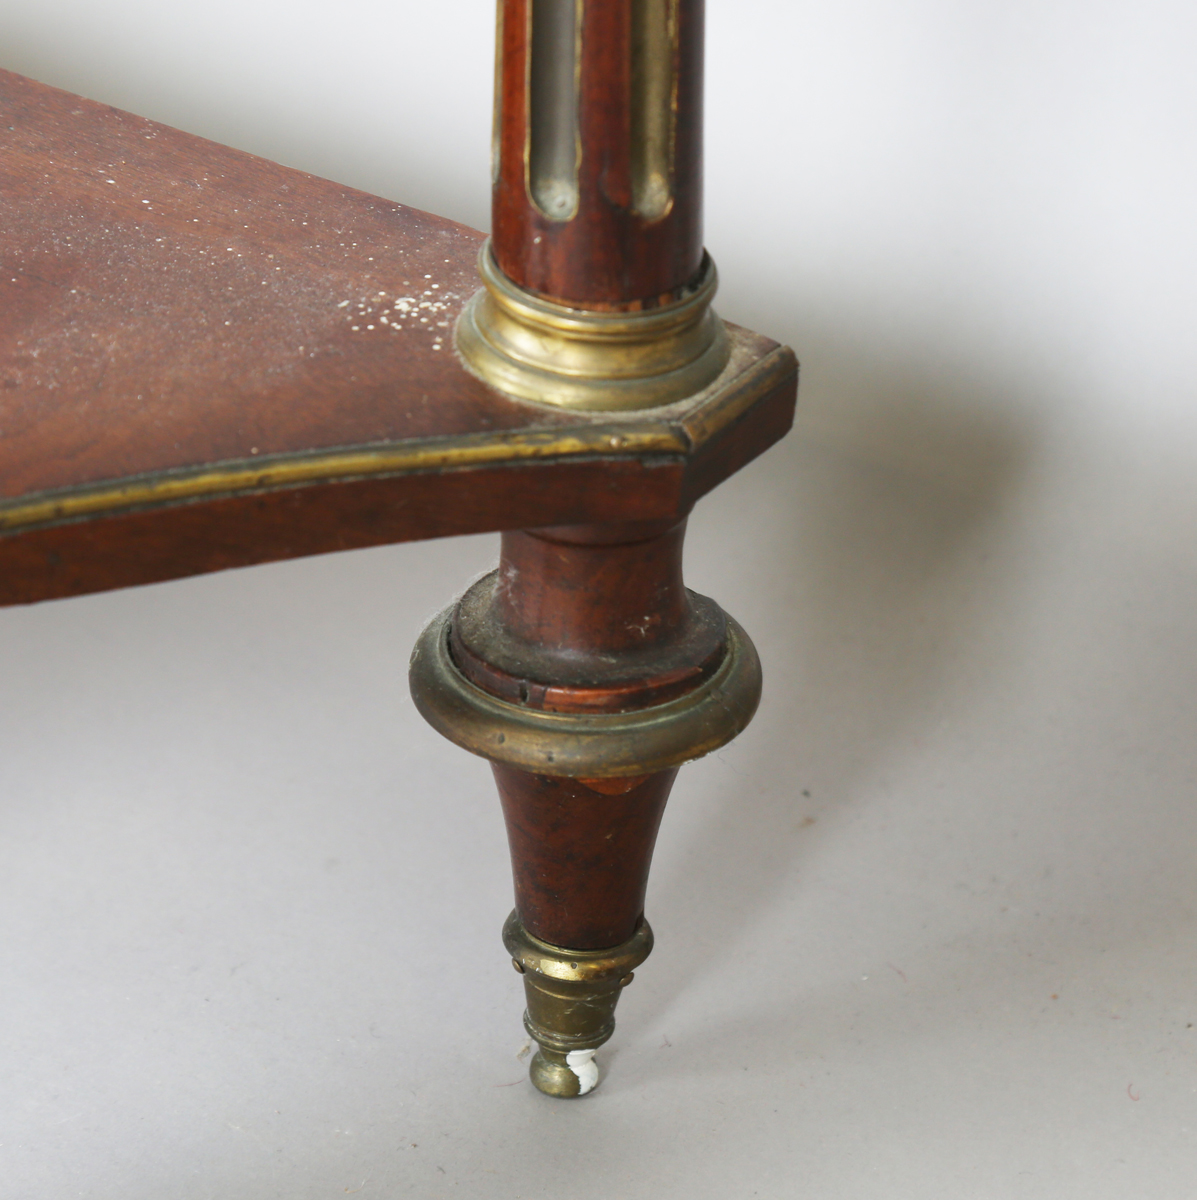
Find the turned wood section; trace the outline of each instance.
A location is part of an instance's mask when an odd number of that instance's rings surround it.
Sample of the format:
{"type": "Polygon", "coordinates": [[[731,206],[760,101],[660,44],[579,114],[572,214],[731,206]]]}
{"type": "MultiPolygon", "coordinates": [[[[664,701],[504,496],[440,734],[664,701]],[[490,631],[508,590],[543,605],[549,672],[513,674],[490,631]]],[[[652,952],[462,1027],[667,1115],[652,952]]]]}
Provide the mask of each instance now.
{"type": "Polygon", "coordinates": [[[476,287],[475,261],[482,235],[446,220],[304,174],[22,78],[0,71],[0,604],[23,603],[304,555],[419,538],[528,526],[682,517],[696,498],[784,434],[792,419],[796,379],[794,356],[768,339],[732,328],[734,360],[716,413],[685,405],[618,422],[511,400],[469,375],[454,357],[450,334],[460,309],[476,287]]]}
{"type": "Polygon", "coordinates": [[[553,712],[623,712],[672,699],[695,687],[719,667],[727,642],[726,620],[716,604],[687,590],[682,582],[682,549],[686,523],[632,522],[623,524],[506,532],[503,536],[499,569],[472,587],[457,605],[449,642],[457,665],[478,686],[504,700],[553,712]]]}
{"type": "Polygon", "coordinates": [[[531,774],[502,764],[493,764],[508,834],[512,862],[517,912],[529,932],[549,944],[580,950],[609,948],[630,939],[643,913],[648,876],[657,834],[676,770],[660,772],[639,780],[597,781],[592,785],[572,779],[531,774]]]}
{"type": "Polygon", "coordinates": [[[549,7],[570,8],[570,0],[501,0],[496,142],[497,166],[493,197],[494,250],[498,266],[518,285],[577,307],[638,309],[677,297],[698,274],[702,258],[702,176],[703,0],[605,0],[580,4],[576,93],[577,185],[576,211],[566,219],[555,219],[536,205],[531,188],[532,41],[542,30],[549,7]],[[669,77],[667,147],[670,202],[665,213],[637,211],[635,147],[642,118],[637,102],[635,43],[646,35],[636,22],[655,10],[674,27],[667,63],[669,77]]]}

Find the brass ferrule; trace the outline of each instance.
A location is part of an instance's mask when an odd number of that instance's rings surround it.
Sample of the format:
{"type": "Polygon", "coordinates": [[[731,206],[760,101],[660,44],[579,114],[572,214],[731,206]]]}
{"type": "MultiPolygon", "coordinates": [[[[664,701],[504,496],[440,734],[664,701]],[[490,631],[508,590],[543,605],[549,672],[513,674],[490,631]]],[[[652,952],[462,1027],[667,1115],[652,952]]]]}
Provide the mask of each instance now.
{"type": "Polygon", "coordinates": [[[527,1008],[524,1018],[525,1029],[540,1046],[530,1066],[530,1078],[536,1087],[547,1094],[566,1098],[587,1094],[598,1083],[598,1069],[593,1060],[595,1051],[610,1038],[614,1030],[614,1011],[622,989],[632,981],[634,971],[653,949],[653,935],[648,923],[642,920],[633,937],[615,948],[599,950],[575,950],[554,946],[529,934],[514,910],[505,923],[502,937],[515,967],[524,977],[527,1008]]]}
{"type": "Polygon", "coordinates": [[[498,390],[518,398],[569,409],[600,411],[624,411],[654,408],[689,397],[703,390],[718,377],[730,357],[730,344],[723,324],[709,306],[717,288],[717,274],[710,256],[705,256],[698,284],[686,297],[657,307],[633,312],[594,311],[569,307],[524,290],[507,278],[495,264],[489,238],[479,255],[479,271],[485,287],[470,298],[454,330],[456,348],[468,370],[498,390]]]}
{"type": "Polygon", "coordinates": [[[413,650],[410,666],[410,689],[419,712],[440,734],[472,753],[539,774],[579,778],[612,778],[638,776],[675,767],[703,756],[728,743],[748,725],[756,710],[761,694],[761,666],[755,649],[740,625],[727,615],[728,646],[722,662],[714,674],[680,697],[642,709],[618,713],[558,713],[525,707],[490,695],[468,680],[453,661],[447,639],[455,606],[450,606],[426,626],[413,650]]]}

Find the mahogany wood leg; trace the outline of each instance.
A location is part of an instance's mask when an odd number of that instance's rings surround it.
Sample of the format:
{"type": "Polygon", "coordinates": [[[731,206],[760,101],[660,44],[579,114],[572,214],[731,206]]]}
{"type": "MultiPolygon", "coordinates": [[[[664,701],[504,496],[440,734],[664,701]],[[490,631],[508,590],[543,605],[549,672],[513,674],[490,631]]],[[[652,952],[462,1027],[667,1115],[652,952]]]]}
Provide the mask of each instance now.
{"type": "MultiPolygon", "coordinates": [[[[537,1088],[562,1097],[585,1094],[598,1082],[593,1052],[613,1033],[615,1001],[653,944],[642,907],[653,843],[677,767],[726,743],[749,722],[759,698],[760,666],[746,634],[712,602],[685,589],[681,569],[684,520],[543,528],[504,533],[500,566],[425,629],[412,659],[412,692],[426,719],[454,742],[493,761],[506,817],[515,877],[516,907],[504,930],[505,943],[527,986],[526,1026],[540,1046],[530,1071],[537,1088]]],[[[573,5],[501,0],[492,237],[479,258],[483,288],[465,307],[455,329],[455,349],[467,369],[502,393],[537,404],[598,412],[641,412],[646,433],[656,410],[719,393],[732,405],[734,360],[728,333],[710,307],[717,275],[701,241],[700,161],[703,0],[573,5]]]]}
{"type": "Polygon", "coordinates": [[[613,1033],[615,1002],[653,945],[643,911],[652,850],[678,765],[730,740],[750,719],[759,695],[759,665],[747,639],[714,603],[685,589],[680,572],[684,523],[645,522],[506,533],[499,569],[482,579],[426,631],[413,659],[413,692],[422,711],[449,738],[492,759],[508,831],[517,904],[504,930],[504,941],[527,986],[525,1025],[540,1047],[530,1069],[533,1083],[556,1096],[583,1095],[598,1081],[594,1052],[613,1033]]]}

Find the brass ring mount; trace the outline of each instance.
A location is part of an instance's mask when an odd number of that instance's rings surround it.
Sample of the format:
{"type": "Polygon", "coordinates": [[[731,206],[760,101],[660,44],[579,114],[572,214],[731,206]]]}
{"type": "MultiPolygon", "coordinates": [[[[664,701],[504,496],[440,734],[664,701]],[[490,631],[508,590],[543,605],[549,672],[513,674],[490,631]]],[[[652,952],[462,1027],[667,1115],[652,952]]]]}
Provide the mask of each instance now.
{"type": "Polygon", "coordinates": [[[731,347],[723,324],[709,306],[717,288],[717,271],[707,255],[693,289],[682,298],[656,307],[634,311],[594,311],[567,306],[518,287],[496,266],[488,238],[479,255],[479,272],[485,286],[469,300],[455,327],[455,347],[468,370],[498,390],[512,396],[561,408],[596,411],[626,411],[654,408],[695,395],[715,380],[728,362],[731,347]]]}
{"type": "Polygon", "coordinates": [[[609,949],[577,950],[552,945],[537,938],[524,927],[517,912],[513,911],[508,917],[503,930],[504,944],[521,973],[531,972],[546,979],[587,984],[619,983],[647,959],[653,947],[654,940],[651,928],[643,918],[632,937],[620,945],[609,949]]]}
{"type": "Polygon", "coordinates": [[[667,702],[623,713],[559,713],[530,708],[496,698],[470,682],[454,664],[448,645],[453,606],[434,618],[423,631],[412,654],[410,669],[411,694],[421,715],[442,735],[470,752],[538,774],[582,778],[634,777],[672,768],[716,750],[737,736],[751,722],[761,695],[761,670],[758,655],[744,630],[727,616],[727,649],[719,668],[692,690],[667,702]]]}

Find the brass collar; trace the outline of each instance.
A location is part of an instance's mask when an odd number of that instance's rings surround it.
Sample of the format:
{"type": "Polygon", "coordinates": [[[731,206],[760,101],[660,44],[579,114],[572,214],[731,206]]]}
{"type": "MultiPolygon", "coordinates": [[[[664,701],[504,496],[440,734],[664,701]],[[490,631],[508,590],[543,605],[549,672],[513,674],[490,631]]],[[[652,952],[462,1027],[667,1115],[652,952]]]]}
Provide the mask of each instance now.
{"type": "Polygon", "coordinates": [[[455,347],[468,370],[498,390],[519,398],[563,408],[597,411],[625,411],[658,407],[691,396],[711,384],[727,363],[730,351],[727,333],[710,306],[718,282],[713,261],[706,255],[698,285],[687,297],[659,307],[635,312],[599,312],[568,307],[519,288],[495,264],[488,239],[479,254],[479,271],[485,287],[473,296],[461,314],[455,330],[455,347]]]}

